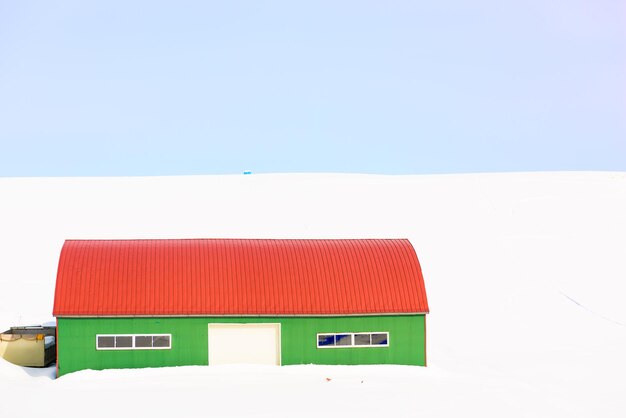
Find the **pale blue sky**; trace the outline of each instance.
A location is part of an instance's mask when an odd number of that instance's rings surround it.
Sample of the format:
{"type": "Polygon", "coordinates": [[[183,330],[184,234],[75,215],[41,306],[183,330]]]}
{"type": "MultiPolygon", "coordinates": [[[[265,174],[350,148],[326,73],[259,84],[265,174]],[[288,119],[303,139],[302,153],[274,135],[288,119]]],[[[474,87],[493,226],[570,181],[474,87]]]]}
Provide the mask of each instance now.
{"type": "Polygon", "coordinates": [[[0,176],[150,175],[287,172],[354,172],[400,174],[546,170],[626,170],[626,3],[620,0],[568,1],[342,1],[314,2],[282,1],[26,1],[0,0],[0,176]]]}

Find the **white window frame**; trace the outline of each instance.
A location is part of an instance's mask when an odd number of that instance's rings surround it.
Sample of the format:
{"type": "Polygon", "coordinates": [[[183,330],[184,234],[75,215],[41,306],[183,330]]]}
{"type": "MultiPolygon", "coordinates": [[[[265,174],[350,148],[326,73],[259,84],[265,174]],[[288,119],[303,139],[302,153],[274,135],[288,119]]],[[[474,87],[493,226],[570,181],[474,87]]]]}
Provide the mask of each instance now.
{"type": "Polygon", "coordinates": [[[96,334],[95,342],[96,344],[96,350],[170,350],[172,347],[172,334],[96,334]],[[169,337],[169,347],[135,347],[135,337],[148,337],[146,336],[155,337],[169,337]],[[98,347],[98,341],[99,337],[132,337],[132,347],[98,347]]]}
{"type": "Polygon", "coordinates": [[[353,348],[388,348],[390,345],[390,333],[387,331],[364,331],[362,332],[322,332],[316,334],[316,345],[318,349],[330,349],[353,348]],[[387,338],[387,344],[383,345],[382,344],[374,345],[371,344],[371,336],[369,345],[355,345],[354,343],[355,339],[354,338],[355,334],[386,334],[387,338]],[[319,335],[350,335],[351,345],[337,345],[319,346],[319,335]]]}

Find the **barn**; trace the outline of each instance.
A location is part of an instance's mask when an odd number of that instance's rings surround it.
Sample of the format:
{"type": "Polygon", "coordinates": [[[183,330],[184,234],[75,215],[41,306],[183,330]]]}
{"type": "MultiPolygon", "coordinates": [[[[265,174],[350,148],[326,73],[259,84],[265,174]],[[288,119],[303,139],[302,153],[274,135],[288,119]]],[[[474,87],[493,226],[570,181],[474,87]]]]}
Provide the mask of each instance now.
{"type": "Polygon", "coordinates": [[[57,366],[59,375],[85,369],[127,368],[244,363],[284,365],[303,364],[379,364],[426,365],[426,315],[429,311],[421,268],[415,250],[407,239],[169,239],[165,240],[69,240],[64,243],[59,259],[53,313],[57,320],[57,366]]]}

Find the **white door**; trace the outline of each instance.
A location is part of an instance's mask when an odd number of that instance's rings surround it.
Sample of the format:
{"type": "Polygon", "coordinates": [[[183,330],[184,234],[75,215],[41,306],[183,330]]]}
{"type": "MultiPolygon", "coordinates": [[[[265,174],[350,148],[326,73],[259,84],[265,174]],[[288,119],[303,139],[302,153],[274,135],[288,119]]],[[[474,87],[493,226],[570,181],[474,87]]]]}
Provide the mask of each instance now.
{"type": "Polygon", "coordinates": [[[269,323],[251,324],[220,324],[208,324],[208,349],[209,365],[230,364],[259,364],[280,365],[280,324],[269,323]]]}

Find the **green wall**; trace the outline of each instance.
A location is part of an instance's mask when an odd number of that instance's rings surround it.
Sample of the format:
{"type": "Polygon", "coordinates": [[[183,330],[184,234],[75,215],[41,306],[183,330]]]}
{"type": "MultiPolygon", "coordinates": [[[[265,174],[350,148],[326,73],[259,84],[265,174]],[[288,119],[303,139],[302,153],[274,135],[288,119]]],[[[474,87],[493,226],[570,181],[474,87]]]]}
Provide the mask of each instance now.
{"type": "Polygon", "coordinates": [[[400,315],[393,316],[314,317],[188,317],[128,318],[57,318],[57,328],[58,370],[60,375],[83,369],[97,369],[197,365],[208,365],[208,323],[281,323],[281,357],[283,365],[302,364],[388,364],[425,365],[425,315],[400,315]],[[151,334],[172,334],[172,348],[168,350],[95,350],[95,334],[151,334]],[[317,348],[316,333],[357,332],[370,332],[389,331],[389,347],[324,349],[317,348]]]}

